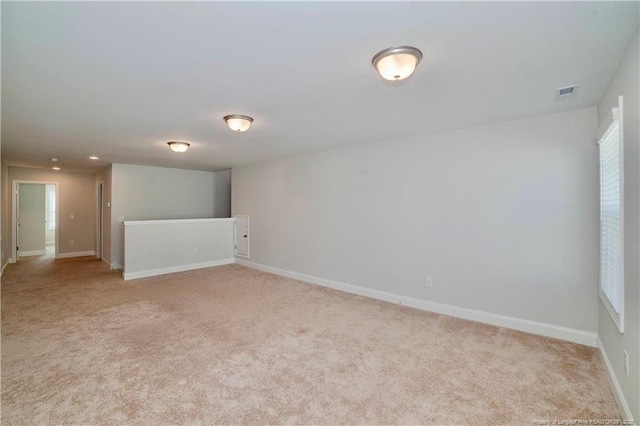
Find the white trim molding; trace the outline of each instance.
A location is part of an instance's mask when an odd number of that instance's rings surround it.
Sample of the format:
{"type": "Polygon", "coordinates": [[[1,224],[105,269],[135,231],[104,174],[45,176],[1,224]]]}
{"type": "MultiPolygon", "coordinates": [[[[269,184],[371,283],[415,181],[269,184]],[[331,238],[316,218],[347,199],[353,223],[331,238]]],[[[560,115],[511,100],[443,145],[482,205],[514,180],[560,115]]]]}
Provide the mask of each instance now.
{"type": "Polygon", "coordinates": [[[36,256],[40,256],[46,254],[46,248],[45,250],[25,251],[20,251],[20,256],[23,257],[36,256]]]}
{"type": "Polygon", "coordinates": [[[115,262],[112,263],[104,258],[103,258],[99,260],[106,263],[109,267],[110,270],[122,270],[123,268],[119,263],[115,262]]]}
{"type": "Polygon", "coordinates": [[[161,224],[163,225],[168,224],[197,223],[223,222],[228,221],[234,221],[234,218],[200,218],[198,219],[180,219],[158,220],[150,220],[128,221],[124,221],[124,225],[129,226],[154,225],[161,224]]]}
{"type": "Polygon", "coordinates": [[[310,283],[366,297],[408,306],[422,310],[511,329],[581,344],[596,348],[597,333],[585,331],[539,322],[480,311],[409,297],[326,279],[268,266],[238,258],[234,262],[243,266],[310,283]]]}
{"type": "MultiPolygon", "coordinates": [[[[11,198],[11,237],[12,235],[11,241],[10,254],[13,261],[14,264],[19,257],[19,255],[25,255],[17,250],[18,245],[17,236],[18,198],[18,192],[19,184],[32,184],[55,185],[56,202],[56,206],[59,206],[59,182],[53,181],[39,181],[17,180],[12,180],[11,189],[12,187],[11,198]]],[[[58,208],[56,210],[56,224],[60,224],[60,212],[58,208]]],[[[59,226],[56,226],[55,231],[55,240],[59,242],[59,226]]],[[[58,258],[58,244],[55,245],[55,257],[58,258]]]]}
{"type": "Polygon", "coordinates": [[[91,250],[89,251],[76,252],[64,253],[60,253],[56,255],[56,259],[72,258],[76,257],[91,256],[95,256],[95,251],[91,250]]]}
{"type": "Polygon", "coordinates": [[[607,373],[607,377],[613,394],[619,409],[623,416],[623,420],[631,421],[631,423],[624,423],[631,425],[637,425],[633,418],[630,408],[625,398],[620,385],[617,379],[603,344],[599,336],[597,338],[597,347],[599,350],[607,373]]]}
{"type": "Polygon", "coordinates": [[[205,262],[182,265],[170,267],[134,272],[129,273],[125,272],[123,274],[123,279],[126,280],[136,279],[167,274],[211,267],[212,267],[235,263],[233,257],[228,259],[225,259],[205,262]]]}

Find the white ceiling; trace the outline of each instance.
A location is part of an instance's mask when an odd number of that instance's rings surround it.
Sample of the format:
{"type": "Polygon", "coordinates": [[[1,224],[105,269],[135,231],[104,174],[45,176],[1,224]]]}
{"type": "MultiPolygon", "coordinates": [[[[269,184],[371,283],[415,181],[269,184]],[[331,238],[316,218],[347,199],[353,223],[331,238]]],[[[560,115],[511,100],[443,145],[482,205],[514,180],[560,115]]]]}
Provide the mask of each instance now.
{"type": "Polygon", "coordinates": [[[639,22],[639,2],[277,2],[198,2],[194,3],[134,2],[2,2],[2,159],[13,165],[50,168],[49,157],[58,157],[61,168],[68,170],[95,170],[110,162],[208,170],[219,170],[258,161],[341,146],[374,142],[596,105],[639,22]],[[397,88],[383,83],[369,62],[377,51],[396,45],[412,45],[422,50],[424,57],[413,78],[397,88]],[[233,134],[221,118],[232,113],[251,115],[256,120],[247,134],[233,134]],[[555,88],[580,83],[579,93],[573,100],[554,102],[555,88]],[[165,142],[181,139],[193,143],[187,154],[173,154],[165,142]],[[101,157],[98,163],[87,159],[92,153],[101,157]]]}

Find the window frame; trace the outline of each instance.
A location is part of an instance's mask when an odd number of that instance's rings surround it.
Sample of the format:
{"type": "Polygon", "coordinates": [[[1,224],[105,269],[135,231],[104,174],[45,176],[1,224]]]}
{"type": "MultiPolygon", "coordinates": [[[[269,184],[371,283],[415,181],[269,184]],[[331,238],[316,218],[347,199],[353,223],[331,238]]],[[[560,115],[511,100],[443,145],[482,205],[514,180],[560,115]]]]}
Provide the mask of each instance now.
{"type": "Polygon", "coordinates": [[[618,96],[618,108],[613,108],[601,125],[597,136],[599,172],[599,255],[598,293],[603,304],[620,332],[624,334],[624,313],[625,302],[624,291],[625,287],[624,270],[624,162],[624,142],[623,109],[623,96],[618,96]],[[603,140],[608,134],[611,128],[617,121],[618,127],[619,155],[619,176],[620,206],[620,267],[619,296],[620,308],[618,312],[603,289],[602,274],[602,267],[603,263],[602,254],[603,205],[602,200],[602,156],[600,145],[603,140]]]}

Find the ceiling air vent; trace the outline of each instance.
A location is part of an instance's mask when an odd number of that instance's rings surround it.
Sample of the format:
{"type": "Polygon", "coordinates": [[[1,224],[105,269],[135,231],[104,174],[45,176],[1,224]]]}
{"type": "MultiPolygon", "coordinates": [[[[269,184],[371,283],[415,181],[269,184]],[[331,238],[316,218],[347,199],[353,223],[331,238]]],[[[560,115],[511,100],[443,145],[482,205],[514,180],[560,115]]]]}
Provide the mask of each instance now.
{"type": "Polygon", "coordinates": [[[566,100],[573,99],[578,91],[579,85],[571,85],[573,86],[568,86],[556,89],[555,94],[555,101],[562,101],[566,100]]]}

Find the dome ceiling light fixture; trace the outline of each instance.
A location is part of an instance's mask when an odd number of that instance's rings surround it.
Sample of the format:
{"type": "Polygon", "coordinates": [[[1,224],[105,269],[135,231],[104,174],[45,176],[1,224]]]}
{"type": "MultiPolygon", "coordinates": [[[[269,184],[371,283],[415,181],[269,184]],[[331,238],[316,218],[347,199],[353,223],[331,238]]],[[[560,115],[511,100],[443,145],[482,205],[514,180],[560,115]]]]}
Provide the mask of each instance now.
{"type": "Polygon", "coordinates": [[[401,46],[399,47],[393,47],[382,50],[375,55],[372,60],[372,64],[376,69],[383,79],[391,81],[401,81],[411,76],[422,58],[422,52],[417,48],[409,46],[401,46]]]}
{"type": "Polygon", "coordinates": [[[171,142],[167,142],[167,143],[173,152],[179,153],[183,153],[187,151],[190,146],[190,144],[186,142],[176,141],[169,141],[171,142]]]}
{"type": "Polygon", "coordinates": [[[248,116],[242,115],[233,114],[222,117],[232,131],[237,132],[244,132],[248,130],[253,122],[253,118],[248,116]]]}

